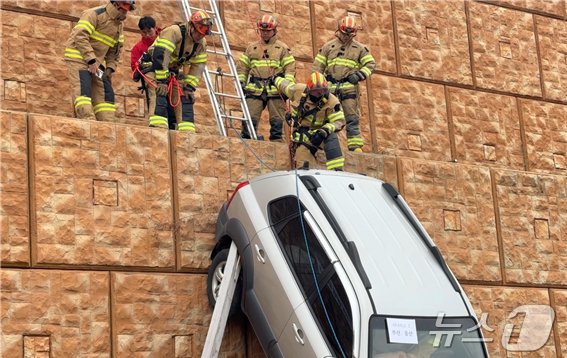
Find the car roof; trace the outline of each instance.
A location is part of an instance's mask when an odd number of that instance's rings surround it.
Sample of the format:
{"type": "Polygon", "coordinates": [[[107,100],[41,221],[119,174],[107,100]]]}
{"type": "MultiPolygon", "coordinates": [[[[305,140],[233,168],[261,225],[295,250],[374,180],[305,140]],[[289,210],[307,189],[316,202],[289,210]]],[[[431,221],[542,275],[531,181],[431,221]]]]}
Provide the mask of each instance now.
{"type": "MultiPolygon", "coordinates": [[[[448,276],[421,237],[384,187],[383,182],[377,179],[357,174],[322,170],[297,170],[299,171],[277,172],[267,174],[250,181],[252,183],[265,180],[269,181],[282,176],[312,176],[320,186],[317,191],[329,209],[347,239],[356,243],[361,262],[372,286],[369,291],[379,314],[406,316],[435,316],[441,312],[449,316],[470,316],[462,296],[453,286],[448,276]]],[[[275,180],[281,186],[282,180],[275,180]]]]}

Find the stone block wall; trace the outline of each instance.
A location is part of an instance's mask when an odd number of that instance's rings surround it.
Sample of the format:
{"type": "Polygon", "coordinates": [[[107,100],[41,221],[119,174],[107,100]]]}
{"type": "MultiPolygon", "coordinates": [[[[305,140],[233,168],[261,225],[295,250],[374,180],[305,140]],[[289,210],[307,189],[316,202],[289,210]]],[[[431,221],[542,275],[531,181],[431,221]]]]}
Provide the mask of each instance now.
{"type": "MultiPolygon", "coordinates": [[[[138,356],[181,357],[200,356],[211,315],[206,296],[206,276],[218,209],[239,182],[270,171],[290,168],[287,144],[247,141],[246,147],[228,125],[228,138],[219,136],[204,84],[197,91],[196,135],[147,128],[144,98],[130,79],[129,50],[138,39],[137,22],[140,16],[152,14],[162,27],[182,19],[176,1],[138,0],[138,9],[125,21],[125,54],[114,80],[118,109],[116,123],[75,121],[63,53],[65,40],[83,10],[105,1],[7,0],[1,3],[0,218],[1,355],[8,357],[115,357],[138,356]],[[266,163],[258,162],[251,149],[266,163]]],[[[491,357],[567,357],[567,90],[567,4],[565,0],[447,1],[340,1],[226,0],[219,3],[236,59],[250,41],[257,39],[253,24],[261,14],[273,14],[280,20],[279,35],[296,56],[298,81],[305,81],[316,51],[333,36],[339,18],[347,14],[360,17],[362,27],[356,38],[369,47],[377,62],[375,74],[361,86],[361,127],[366,144],[363,154],[345,153],[347,169],[395,183],[441,250],[451,269],[462,283],[479,317],[487,316],[484,328],[491,357]],[[535,352],[509,352],[503,346],[506,327],[514,325],[513,338],[517,340],[521,319],[509,315],[521,305],[549,305],[557,315],[547,342],[535,352]]],[[[264,356],[250,326],[243,320],[233,320],[227,327],[221,357],[259,357],[264,356]]],[[[209,65],[229,70],[223,60],[210,55],[209,65]]],[[[260,134],[269,135],[266,112],[260,124],[260,134]]],[[[224,79],[218,79],[218,86],[232,85],[224,79]]]]}

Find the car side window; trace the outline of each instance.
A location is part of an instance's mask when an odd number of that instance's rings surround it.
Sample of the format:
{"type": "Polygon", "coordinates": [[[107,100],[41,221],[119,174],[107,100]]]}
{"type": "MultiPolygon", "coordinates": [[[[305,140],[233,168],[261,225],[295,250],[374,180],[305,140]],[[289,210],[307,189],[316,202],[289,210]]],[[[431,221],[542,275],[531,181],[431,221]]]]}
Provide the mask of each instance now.
{"type": "MultiPolygon", "coordinates": [[[[350,357],[352,353],[353,336],[352,313],[346,292],[330,260],[319,242],[317,237],[304,219],[300,217],[297,197],[288,196],[271,202],[268,209],[271,224],[279,244],[301,288],[310,308],[327,340],[334,351],[337,357],[350,357]]],[[[301,213],[306,209],[301,205],[301,213]]]]}

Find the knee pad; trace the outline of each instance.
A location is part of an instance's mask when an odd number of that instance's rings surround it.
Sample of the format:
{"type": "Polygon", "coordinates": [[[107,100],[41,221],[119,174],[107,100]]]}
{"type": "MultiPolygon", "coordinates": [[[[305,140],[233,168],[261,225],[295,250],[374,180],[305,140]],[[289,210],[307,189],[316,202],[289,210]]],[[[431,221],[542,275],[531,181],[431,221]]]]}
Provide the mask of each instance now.
{"type": "Polygon", "coordinates": [[[167,118],[168,114],[168,101],[166,97],[161,95],[157,95],[156,97],[155,114],[167,118]]]}
{"type": "Polygon", "coordinates": [[[189,96],[189,99],[186,95],[181,98],[182,112],[182,120],[185,121],[193,122],[194,120],[193,101],[189,96]]]}
{"type": "Polygon", "coordinates": [[[349,125],[355,125],[355,126],[359,124],[359,117],[354,115],[350,115],[345,117],[346,123],[349,125]]]}
{"type": "Polygon", "coordinates": [[[82,96],[92,98],[92,77],[90,73],[86,70],[79,70],[80,90],[81,97],[82,96]]]}

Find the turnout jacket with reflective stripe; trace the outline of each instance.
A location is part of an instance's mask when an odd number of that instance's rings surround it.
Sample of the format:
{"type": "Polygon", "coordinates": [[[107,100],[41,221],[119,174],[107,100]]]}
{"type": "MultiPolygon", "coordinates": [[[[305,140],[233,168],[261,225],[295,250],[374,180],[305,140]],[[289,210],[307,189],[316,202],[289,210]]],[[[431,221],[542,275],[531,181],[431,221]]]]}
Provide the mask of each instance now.
{"type": "Polygon", "coordinates": [[[156,80],[165,80],[169,77],[170,71],[176,70],[182,67],[182,82],[196,88],[206,65],[208,57],[206,50],[206,39],[204,38],[197,43],[194,42],[190,34],[190,23],[183,23],[186,29],[184,46],[182,58],[180,62],[178,57],[180,50],[182,39],[182,33],[179,25],[175,24],[167,27],[163,29],[152,45],[147,51],[152,54],[153,68],[156,80]],[[193,53],[193,46],[197,44],[195,51],[193,53]]]}
{"type": "Polygon", "coordinates": [[[307,95],[305,84],[291,82],[283,78],[279,77],[275,81],[276,88],[288,97],[291,103],[292,109],[291,114],[293,118],[299,116],[298,120],[300,126],[312,129],[325,128],[328,133],[338,132],[345,126],[345,117],[338,98],[332,94],[320,104],[316,104],[311,101],[307,95]],[[310,114],[306,116],[301,116],[301,110],[299,107],[302,101],[304,103],[303,113],[307,113],[319,105],[320,108],[314,114],[310,114]],[[301,99],[307,96],[303,101],[301,99]]]}
{"type": "Polygon", "coordinates": [[[261,81],[257,84],[248,80],[251,79],[272,79],[279,75],[292,82],[295,82],[295,69],[296,65],[295,60],[287,45],[274,36],[266,43],[262,40],[250,44],[242,55],[236,65],[240,82],[247,83],[246,90],[257,94],[261,94],[265,86],[269,95],[277,95],[277,89],[273,86],[273,82],[267,87],[268,83],[261,81]]]}
{"type": "Polygon", "coordinates": [[[67,60],[86,64],[93,59],[109,68],[116,70],[120,57],[124,41],[123,30],[123,22],[118,20],[119,12],[110,2],[107,5],[89,9],[83,12],[78,23],[75,25],[67,42],[65,50],[65,59],[67,60]]]}
{"type": "MultiPolygon", "coordinates": [[[[362,72],[367,79],[370,76],[375,66],[375,60],[366,47],[353,39],[344,45],[338,38],[327,42],[319,51],[314,60],[312,67],[312,71],[316,71],[325,74],[331,75],[333,79],[339,81],[345,79],[348,75],[358,71],[362,72]]],[[[339,84],[341,89],[355,88],[353,84],[347,82],[339,84]]],[[[331,89],[337,86],[329,82],[331,89]]]]}

